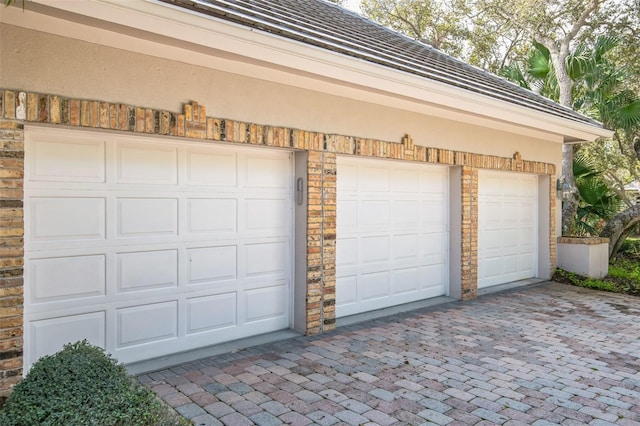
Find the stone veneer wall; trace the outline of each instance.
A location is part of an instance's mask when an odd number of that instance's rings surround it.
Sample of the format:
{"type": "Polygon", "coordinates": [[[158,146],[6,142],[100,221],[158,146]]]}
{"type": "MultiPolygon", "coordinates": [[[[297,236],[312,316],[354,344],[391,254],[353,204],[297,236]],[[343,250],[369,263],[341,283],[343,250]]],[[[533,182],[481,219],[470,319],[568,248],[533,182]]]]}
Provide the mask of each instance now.
{"type": "Polygon", "coordinates": [[[555,165],[522,160],[518,153],[508,158],[419,146],[407,135],[398,143],[243,122],[207,116],[205,107],[196,103],[185,104],[183,112],[179,113],[95,100],[73,99],[53,94],[32,93],[0,88],[0,161],[2,165],[0,183],[0,232],[2,236],[0,247],[0,388],[0,397],[7,395],[22,376],[23,330],[23,266],[24,246],[23,197],[24,123],[37,123],[179,137],[206,142],[221,141],[308,151],[307,280],[306,310],[307,334],[323,333],[335,328],[336,200],[336,155],[341,154],[450,165],[462,167],[461,297],[464,301],[477,297],[478,191],[478,168],[550,175],[549,197],[550,201],[549,224],[550,267],[555,270],[555,165]]]}

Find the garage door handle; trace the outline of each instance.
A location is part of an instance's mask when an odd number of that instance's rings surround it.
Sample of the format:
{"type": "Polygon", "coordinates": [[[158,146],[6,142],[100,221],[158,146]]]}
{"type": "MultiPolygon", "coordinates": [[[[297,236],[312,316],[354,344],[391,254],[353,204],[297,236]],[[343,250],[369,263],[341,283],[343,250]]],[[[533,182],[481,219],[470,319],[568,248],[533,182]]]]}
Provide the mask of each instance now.
{"type": "Polygon", "coordinates": [[[296,184],[296,199],[297,205],[302,205],[303,203],[303,191],[304,183],[303,178],[298,178],[296,184]]]}

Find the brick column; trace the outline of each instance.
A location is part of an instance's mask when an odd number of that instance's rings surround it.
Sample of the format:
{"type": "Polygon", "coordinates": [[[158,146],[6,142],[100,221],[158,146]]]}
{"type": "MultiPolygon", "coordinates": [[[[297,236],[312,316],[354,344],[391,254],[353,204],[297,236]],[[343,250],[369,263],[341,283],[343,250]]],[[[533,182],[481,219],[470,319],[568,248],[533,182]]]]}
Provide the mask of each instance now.
{"type": "Polygon", "coordinates": [[[465,165],[462,169],[461,187],[462,185],[461,232],[461,300],[468,300],[476,298],[478,289],[478,252],[477,254],[478,244],[478,169],[466,166],[465,165]]]}
{"type": "Polygon", "coordinates": [[[323,316],[322,331],[325,332],[335,329],[336,253],[336,232],[337,178],[336,154],[332,153],[323,153],[323,172],[323,243],[322,247],[323,253],[323,316]]]}
{"type": "Polygon", "coordinates": [[[332,153],[325,153],[317,151],[309,151],[307,167],[308,185],[307,254],[307,290],[306,305],[307,334],[311,335],[335,329],[335,252],[336,230],[336,155],[332,153]]]}
{"type": "Polygon", "coordinates": [[[0,285],[0,397],[8,396],[13,386],[21,379],[23,360],[23,304],[24,224],[23,215],[24,135],[23,124],[15,119],[15,105],[9,105],[10,99],[5,98],[4,111],[0,111],[0,115],[8,118],[0,118],[0,285]]]}
{"type": "Polygon", "coordinates": [[[307,225],[307,281],[306,310],[306,333],[310,335],[320,333],[322,329],[322,296],[323,290],[322,275],[323,269],[322,248],[322,177],[323,153],[316,151],[309,151],[307,163],[307,192],[308,202],[307,225]]]}
{"type": "Polygon", "coordinates": [[[557,241],[555,227],[556,229],[556,177],[552,174],[549,179],[549,248],[550,270],[550,277],[555,273],[557,262],[557,241]]]}

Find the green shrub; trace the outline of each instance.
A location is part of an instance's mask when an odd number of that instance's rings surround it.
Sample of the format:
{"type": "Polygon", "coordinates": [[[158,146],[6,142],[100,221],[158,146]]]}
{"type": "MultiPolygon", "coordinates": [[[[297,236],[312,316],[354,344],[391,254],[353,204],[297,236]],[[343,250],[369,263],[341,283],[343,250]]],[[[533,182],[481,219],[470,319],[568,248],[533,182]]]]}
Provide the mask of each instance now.
{"type": "Polygon", "coordinates": [[[622,244],[619,251],[619,255],[622,255],[622,257],[627,257],[634,260],[640,260],[640,239],[636,238],[627,238],[622,244]]]}
{"type": "Polygon", "coordinates": [[[59,353],[44,357],[35,363],[25,378],[14,389],[0,413],[0,424],[4,426],[51,425],[162,425],[189,424],[156,400],[152,391],[142,386],[132,377],[128,375],[124,367],[98,347],[90,345],[86,340],[66,345],[59,353]]]}

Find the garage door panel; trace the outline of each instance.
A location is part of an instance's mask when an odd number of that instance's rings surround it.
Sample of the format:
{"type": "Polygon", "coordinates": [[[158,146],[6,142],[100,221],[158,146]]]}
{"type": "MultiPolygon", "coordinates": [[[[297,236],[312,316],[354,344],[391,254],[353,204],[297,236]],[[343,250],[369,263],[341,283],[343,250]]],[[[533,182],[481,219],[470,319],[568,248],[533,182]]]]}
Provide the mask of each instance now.
{"type": "Polygon", "coordinates": [[[229,246],[192,248],[187,250],[188,262],[188,284],[194,284],[224,280],[234,280],[237,276],[237,246],[233,245],[229,246]]]}
{"type": "Polygon", "coordinates": [[[425,289],[429,290],[433,289],[438,290],[442,288],[446,284],[447,274],[442,265],[442,263],[420,267],[420,277],[421,289],[425,289]]]}
{"type": "Polygon", "coordinates": [[[427,168],[422,168],[419,172],[419,189],[422,194],[436,194],[447,195],[447,183],[448,179],[447,174],[442,172],[442,168],[428,170],[427,168]]]}
{"type": "Polygon", "coordinates": [[[118,143],[116,158],[117,162],[116,169],[116,182],[120,184],[125,184],[134,183],[156,185],[176,185],[178,182],[177,148],[171,147],[151,147],[147,145],[126,144],[118,143]]]}
{"type": "Polygon", "coordinates": [[[381,271],[383,272],[365,273],[358,277],[358,301],[364,301],[385,297],[390,295],[390,271],[381,271]]]}
{"type": "Polygon", "coordinates": [[[448,168],[421,164],[375,160],[349,157],[338,157],[337,206],[337,219],[338,237],[336,243],[336,316],[349,315],[445,294],[448,284],[448,274],[442,274],[448,267],[448,168]],[[429,277],[424,271],[432,265],[437,276],[429,277]]]}
{"type": "Polygon", "coordinates": [[[356,230],[357,222],[357,216],[358,210],[357,205],[357,201],[339,199],[338,202],[340,206],[336,213],[337,221],[337,233],[341,235],[350,234],[356,230]]]}
{"type": "Polygon", "coordinates": [[[516,227],[519,221],[519,217],[524,209],[529,209],[530,205],[524,206],[520,204],[506,201],[503,201],[500,207],[500,211],[497,217],[501,218],[500,228],[509,227],[516,227]]]}
{"type": "Polygon", "coordinates": [[[444,233],[424,233],[419,236],[420,242],[420,255],[424,260],[427,257],[438,256],[439,262],[443,262],[446,258],[446,252],[448,245],[448,234],[444,233]]]}
{"type": "Polygon", "coordinates": [[[381,167],[371,166],[375,163],[368,163],[368,164],[358,168],[357,177],[358,181],[357,188],[358,191],[367,192],[388,192],[390,188],[390,173],[388,167],[381,167]]]}
{"type": "Polygon", "coordinates": [[[410,259],[415,262],[419,254],[419,237],[415,234],[408,235],[396,235],[392,237],[392,242],[391,259],[398,261],[410,259]]]}
{"type": "Polygon", "coordinates": [[[251,323],[284,317],[286,313],[288,301],[286,293],[287,289],[285,285],[271,286],[249,290],[245,292],[246,308],[244,312],[244,323],[251,323]]]}
{"type": "Polygon", "coordinates": [[[60,349],[42,340],[44,326],[59,327],[60,342],[90,337],[124,363],[128,363],[289,327],[291,299],[292,166],[289,152],[199,144],[191,144],[54,129],[28,131],[25,146],[27,180],[25,186],[25,346],[30,352],[24,356],[26,369],[37,356],[60,349]],[[53,153],[58,148],[75,154],[72,174],[54,166],[61,158],[53,153]],[[87,149],[55,145],[69,134],[80,135],[76,139],[87,142],[87,149]],[[100,327],[100,340],[93,330],[100,327]],[[78,329],[77,335],[65,331],[78,329]]]}
{"type": "Polygon", "coordinates": [[[268,274],[286,274],[288,262],[287,259],[287,242],[282,241],[276,242],[267,242],[255,244],[246,244],[244,248],[246,255],[245,259],[246,269],[246,276],[258,276],[268,274]]]}
{"type": "Polygon", "coordinates": [[[190,151],[187,154],[187,185],[194,186],[221,187],[237,187],[237,154],[233,152],[217,151],[212,152],[190,151]]]}
{"type": "Polygon", "coordinates": [[[336,305],[347,305],[352,304],[357,302],[357,275],[348,275],[346,276],[337,276],[336,281],[336,305]]]}
{"type": "Polygon", "coordinates": [[[41,356],[52,354],[60,350],[67,343],[85,339],[91,344],[99,346],[104,348],[106,343],[105,335],[106,323],[106,316],[104,311],[92,312],[77,315],[72,315],[55,318],[33,321],[29,325],[29,354],[27,362],[31,364],[38,360],[41,356]]]}
{"type": "Polygon", "coordinates": [[[488,171],[483,170],[479,174],[479,235],[478,239],[479,275],[478,287],[482,288],[521,279],[534,277],[537,263],[537,177],[533,175],[488,171]]]}
{"type": "Polygon", "coordinates": [[[407,192],[408,193],[414,193],[419,191],[419,186],[420,180],[419,171],[414,169],[392,169],[390,174],[391,176],[391,183],[390,187],[392,192],[399,193],[407,192]]]}
{"type": "Polygon", "coordinates": [[[237,232],[238,200],[230,198],[192,198],[187,200],[187,232],[194,234],[200,234],[226,232],[237,232]]]}
{"type": "Polygon", "coordinates": [[[498,257],[487,257],[483,259],[483,268],[479,272],[480,279],[499,277],[502,271],[501,259],[498,257]]]}
{"type": "Polygon", "coordinates": [[[415,228],[419,226],[420,210],[420,204],[416,201],[410,201],[402,200],[391,203],[391,216],[393,219],[391,225],[393,229],[410,229],[415,230],[415,228]]]}
{"type": "Polygon", "coordinates": [[[118,237],[124,238],[142,236],[148,237],[155,236],[177,235],[178,231],[178,199],[174,198],[118,198],[117,203],[118,209],[117,220],[118,237]]]}
{"type": "Polygon", "coordinates": [[[225,328],[236,326],[236,320],[237,292],[232,292],[210,296],[189,298],[186,301],[187,317],[186,334],[189,335],[225,328]]]}
{"type": "Polygon", "coordinates": [[[284,170],[288,170],[290,167],[288,158],[282,158],[282,155],[271,155],[266,154],[258,156],[254,154],[247,154],[247,167],[245,168],[246,178],[246,183],[247,187],[260,188],[274,188],[287,190],[290,185],[290,175],[281,173],[284,170]]]}
{"type": "Polygon", "coordinates": [[[446,203],[446,200],[440,199],[430,200],[421,202],[421,224],[420,228],[421,232],[439,232],[445,230],[444,227],[448,220],[446,211],[443,207],[443,203],[446,203]]]}
{"type": "Polygon", "coordinates": [[[286,233],[286,229],[289,223],[288,219],[289,201],[287,198],[281,198],[277,199],[246,199],[246,227],[250,232],[254,230],[279,234],[286,233]]]}
{"type": "Polygon", "coordinates": [[[393,270],[391,274],[392,294],[400,294],[418,291],[420,282],[419,278],[420,276],[419,270],[416,266],[411,268],[399,269],[393,270]]]}
{"type": "Polygon", "coordinates": [[[387,261],[389,259],[390,251],[390,238],[387,236],[375,236],[371,237],[365,237],[360,239],[358,250],[360,262],[365,263],[374,263],[387,261]]]}
{"type": "Polygon", "coordinates": [[[339,178],[340,186],[343,190],[350,191],[357,191],[358,175],[358,168],[354,165],[344,164],[340,166],[339,174],[339,178]]]}
{"type": "Polygon", "coordinates": [[[530,207],[534,201],[532,200],[527,203],[521,204],[519,207],[517,218],[518,222],[522,225],[527,225],[534,226],[537,216],[534,211],[530,207]]]}
{"type": "Polygon", "coordinates": [[[518,235],[520,231],[516,229],[506,229],[501,232],[501,239],[500,248],[507,250],[515,251],[519,251],[519,240],[518,235]]]}
{"type": "Polygon", "coordinates": [[[178,284],[177,268],[178,254],[177,250],[163,250],[159,251],[153,251],[122,253],[117,254],[118,276],[118,282],[117,287],[119,292],[128,292],[163,288],[170,287],[176,287],[178,284]]]}
{"type": "Polygon", "coordinates": [[[64,257],[55,258],[35,259],[30,263],[30,273],[32,282],[31,303],[42,303],[60,300],[91,297],[104,295],[106,291],[105,282],[105,255],[96,255],[94,256],[64,257]]]}
{"type": "Polygon", "coordinates": [[[106,226],[105,214],[106,198],[45,197],[35,197],[30,200],[30,212],[29,219],[30,238],[34,241],[40,242],[56,240],[92,240],[105,238],[106,226]]]}
{"type": "Polygon", "coordinates": [[[390,202],[385,201],[366,199],[360,202],[358,207],[358,226],[375,229],[381,227],[387,228],[389,224],[390,202]]]}
{"type": "Polygon", "coordinates": [[[336,265],[343,267],[349,266],[353,266],[357,264],[357,246],[358,240],[355,238],[346,238],[344,239],[338,239],[336,242],[336,265]]]}
{"type": "Polygon", "coordinates": [[[103,141],[61,140],[52,140],[50,141],[39,141],[33,145],[32,154],[29,158],[30,172],[26,177],[26,181],[59,182],[105,182],[105,145],[103,141]]]}
{"type": "Polygon", "coordinates": [[[148,304],[118,309],[116,310],[117,324],[117,329],[116,348],[120,348],[135,345],[139,345],[156,342],[162,340],[172,339],[177,337],[178,324],[178,304],[177,300],[160,303],[148,304]]]}

